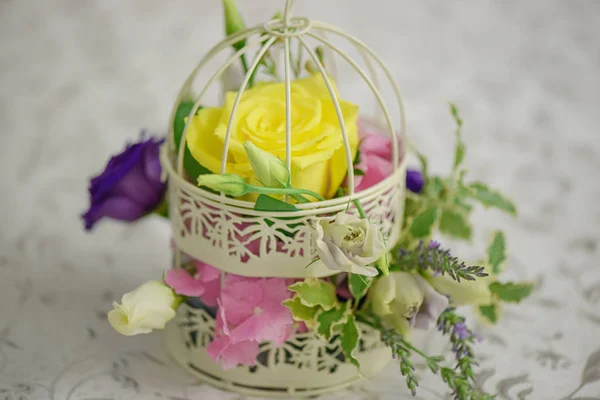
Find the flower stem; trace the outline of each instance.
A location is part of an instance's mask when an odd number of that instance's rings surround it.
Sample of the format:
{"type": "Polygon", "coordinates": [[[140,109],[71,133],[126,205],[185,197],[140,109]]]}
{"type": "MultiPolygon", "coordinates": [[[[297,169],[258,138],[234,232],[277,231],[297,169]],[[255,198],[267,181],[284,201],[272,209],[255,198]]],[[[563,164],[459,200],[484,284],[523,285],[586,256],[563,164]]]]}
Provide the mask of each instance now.
{"type": "Polygon", "coordinates": [[[252,192],[260,194],[278,194],[299,195],[303,194],[311,196],[320,201],[324,201],[325,200],[322,196],[315,192],[306,189],[286,188],[274,188],[264,187],[247,184],[246,186],[247,192],[252,192]]]}
{"type": "Polygon", "coordinates": [[[362,205],[358,199],[356,199],[353,201],[358,211],[361,218],[363,219],[367,219],[367,216],[365,211],[362,205]]]}
{"type": "Polygon", "coordinates": [[[290,194],[291,197],[300,203],[307,203],[311,201],[307,199],[303,196],[299,194],[290,194]]]}

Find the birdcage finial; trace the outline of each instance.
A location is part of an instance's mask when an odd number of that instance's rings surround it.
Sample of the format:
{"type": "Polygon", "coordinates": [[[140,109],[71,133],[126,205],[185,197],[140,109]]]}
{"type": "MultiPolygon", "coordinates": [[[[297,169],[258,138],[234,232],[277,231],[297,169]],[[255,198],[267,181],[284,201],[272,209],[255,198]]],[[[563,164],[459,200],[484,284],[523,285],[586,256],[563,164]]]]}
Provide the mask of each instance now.
{"type": "Polygon", "coordinates": [[[283,17],[283,23],[285,28],[288,28],[292,13],[293,6],[294,4],[294,0],[286,0],[283,17]]]}

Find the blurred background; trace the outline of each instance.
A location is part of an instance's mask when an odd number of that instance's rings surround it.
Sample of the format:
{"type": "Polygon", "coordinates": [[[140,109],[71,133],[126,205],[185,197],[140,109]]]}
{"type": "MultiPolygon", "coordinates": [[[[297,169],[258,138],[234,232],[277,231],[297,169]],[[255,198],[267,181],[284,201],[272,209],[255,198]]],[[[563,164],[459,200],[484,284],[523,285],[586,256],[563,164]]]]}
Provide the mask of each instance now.
{"type": "MultiPolygon", "coordinates": [[[[133,342],[114,334],[102,318],[113,300],[145,279],[153,278],[169,264],[169,226],[156,218],[135,225],[101,224],[93,236],[84,234],[79,216],[86,208],[88,178],[101,170],[110,154],[119,152],[127,140],[137,139],[141,128],[166,133],[169,113],[181,84],[207,50],[224,36],[221,2],[216,0],[114,0],[92,1],[62,0],[0,0],[0,282],[0,389],[21,382],[40,386],[29,394],[31,400],[49,391],[58,399],[83,399],[87,394],[110,398],[147,398],[165,388],[186,399],[165,377],[164,384],[139,372],[137,390],[109,377],[76,386],[102,364],[72,368],[79,356],[104,352],[109,372],[115,366],[111,354],[128,351],[160,351],[159,335],[133,342]]],[[[519,204],[520,218],[513,221],[493,212],[479,213],[472,257],[482,254],[488,234],[492,228],[505,228],[511,251],[512,274],[542,283],[538,294],[523,311],[509,310],[501,328],[505,345],[484,350],[497,374],[489,380],[490,389],[511,378],[504,398],[552,399],[558,392],[565,396],[578,386],[590,352],[600,347],[600,275],[598,265],[600,229],[600,1],[489,0],[471,1],[297,0],[293,14],[327,21],[359,36],[387,62],[403,92],[407,118],[407,133],[428,156],[434,172],[447,171],[453,155],[454,127],[446,102],[455,101],[462,112],[470,178],[487,181],[511,196],[519,204]]],[[[284,0],[238,0],[248,26],[265,21],[284,6],[284,0]]],[[[356,74],[340,64],[339,81],[346,98],[355,97],[373,107],[374,99],[363,98],[356,74]]],[[[374,390],[386,394],[401,380],[394,368],[374,390]]],[[[600,393],[600,387],[586,385],[589,395],[600,393]]]]}

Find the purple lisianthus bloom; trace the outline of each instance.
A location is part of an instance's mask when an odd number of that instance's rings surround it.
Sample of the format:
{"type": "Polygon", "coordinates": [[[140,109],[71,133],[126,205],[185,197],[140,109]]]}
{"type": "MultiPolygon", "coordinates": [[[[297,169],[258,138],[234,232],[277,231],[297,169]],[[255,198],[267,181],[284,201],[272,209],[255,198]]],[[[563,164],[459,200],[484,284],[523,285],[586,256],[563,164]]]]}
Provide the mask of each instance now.
{"type": "Polygon", "coordinates": [[[424,183],[424,178],[421,172],[417,170],[409,169],[408,168],[406,176],[406,185],[407,189],[415,193],[419,193],[423,189],[424,183]]]}
{"type": "Polygon", "coordinates": [[[103,172],[99,175],[91,179],[89,188],[90,198],[90,208],[82,217],[85,223],[85,229],[90,231],[96,222],[105,217],[128,222],[134,221],[151,212],[159,206],[164,198],[166,185],[161,179],[162,172],[159,157],[159,149],[164,139],[146,138],[143,131],[139,143],[129,144],[123,152],[111,158],[103,172]]]}

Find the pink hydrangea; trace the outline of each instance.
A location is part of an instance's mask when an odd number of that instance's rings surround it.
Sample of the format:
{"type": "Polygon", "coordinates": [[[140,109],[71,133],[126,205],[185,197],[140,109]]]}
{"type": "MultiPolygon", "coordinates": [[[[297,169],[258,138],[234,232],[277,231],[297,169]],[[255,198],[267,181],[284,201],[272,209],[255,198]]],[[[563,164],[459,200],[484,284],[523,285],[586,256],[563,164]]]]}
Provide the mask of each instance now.
{"type": "Polygon", "coordinates": [[[258,343],[265,341],[272,341],[277,346],[281,345],[296,329],[290,310],[281,304],[293,295],[287,288],[289,284],[288,280],[279,278],[247,278],[234,275],[228,275],[225,282],[225,286],[221,292],[215,337],[207,349],[208,353],[215,362],[220,362],[224,369],[239,365],[254,365],[258,350],[258,343]]]}
{"type": "Polygon", "coordinates": [[[196,272],[192,275],[183,269],[170,269],[165,276],[165,283],[173,289],[178,294],[191,297],[199,297],[206,306],[213,307],[217,306],[217,299],[220,293],[220,271],[206,263],[200,261],[196,261],[196,272]]]}
{"type": "Polygon", "coordinates": [[[207,348],[208,355],[216,362],[220,362],[221,367],[225,370],[233,368],[239,365],[243,365],[254,366],[258,355],[260,351],[258,342],[251,340],[245,340],[235,343],[232,342],[224,308],[219,303],[219,311],[217,315],[215,331],[215,336],[207,348]]]}

